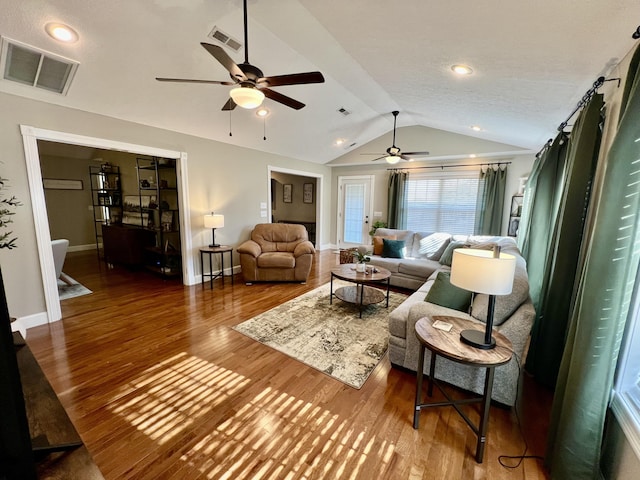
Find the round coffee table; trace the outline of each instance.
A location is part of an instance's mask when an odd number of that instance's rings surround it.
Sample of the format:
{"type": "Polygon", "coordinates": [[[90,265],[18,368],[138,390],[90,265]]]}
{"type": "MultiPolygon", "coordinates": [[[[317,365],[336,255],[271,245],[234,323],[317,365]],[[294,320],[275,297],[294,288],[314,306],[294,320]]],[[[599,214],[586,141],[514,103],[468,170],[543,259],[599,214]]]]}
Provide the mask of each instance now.
{"type": "Polygon", "coordinates": [[[339,300],[359,305],[359,317],[362,318],[362,310],[363,306],[379,303],[386,299],[386,308],[388,308],[389,300],[389,289],[391,272],[385,268],[379,267],[367,266],[366,272],[357,272],[355,264],[342,264],[335,267],[331,270],[330,303],[331,305],[334,294],[339,300]],[[350,282],[354,283],[355,285],[341,287],[333,291],[333,281],[334,277],[350,282]],[[365,285],[370,283],[382,282],[386,280],[386,292],[368,285],[365,285]]]}

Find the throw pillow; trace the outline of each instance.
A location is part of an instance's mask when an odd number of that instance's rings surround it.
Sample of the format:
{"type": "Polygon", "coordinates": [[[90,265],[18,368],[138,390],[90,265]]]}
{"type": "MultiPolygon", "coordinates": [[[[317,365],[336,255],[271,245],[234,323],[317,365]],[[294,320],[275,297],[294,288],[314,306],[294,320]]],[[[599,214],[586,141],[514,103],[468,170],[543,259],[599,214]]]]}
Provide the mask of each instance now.
{"type": "Polygon", "coordinates": [[[404,254],[405,242],[401,240],[383,239],[383,244],[382,257],[389,258],[404,258],[404,254]]]}
{"type": "Polygon", "coordinates": [[[451,266],[452,261],[453,251],[458,248],[462,248],[467,244],[462,241],[454,241],[449,243],[438,261],[443,265],[451,266]]]}
{"type": "Polygon", "coordinates": [[[438,272],[435,280],[425,298],[425,301],[456,310],[466,312],[471,304],[472,292],[460,288],[455,286],[450,283],[450,274],[445,272],[438,272]]]}
{"type": "Polygon", "coordinates": [[[382,255],[383,245],[383,239],[397,240],[396,239],[398,238],[394,235],[390,235],[386,236],[374,236],[373,239],[373,246],[374,244],[373,253],[375,255],[382,255]]]}
{"type": "Polygon", "coordinates": [[[434,233],[419,240],[419,247],[418,254],[433,260],[438,260],[444,251],[450,240],[451,235],[446,233],[434,233]]]}

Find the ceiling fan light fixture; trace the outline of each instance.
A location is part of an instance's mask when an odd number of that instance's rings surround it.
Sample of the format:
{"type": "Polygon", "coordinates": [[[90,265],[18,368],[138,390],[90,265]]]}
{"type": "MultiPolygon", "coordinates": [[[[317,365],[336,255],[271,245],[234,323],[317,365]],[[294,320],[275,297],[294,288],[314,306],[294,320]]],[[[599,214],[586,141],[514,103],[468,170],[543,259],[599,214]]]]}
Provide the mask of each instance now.
{"type": "Polygon", "coordinates": [[[239,106],[246,109],[254,109],[261,105],[265,97],[264,93],[255,88],[247,87],[238,87],[230,90],[230,95],[234,102],[239,106]]]}
{"type": "Polygon", "coordinates": [[[386,157],[385,158],[386,162],[390,164],[396,164],[399,162],[400,158],[399,156],[395,155],[390,155],[386,157]]]}

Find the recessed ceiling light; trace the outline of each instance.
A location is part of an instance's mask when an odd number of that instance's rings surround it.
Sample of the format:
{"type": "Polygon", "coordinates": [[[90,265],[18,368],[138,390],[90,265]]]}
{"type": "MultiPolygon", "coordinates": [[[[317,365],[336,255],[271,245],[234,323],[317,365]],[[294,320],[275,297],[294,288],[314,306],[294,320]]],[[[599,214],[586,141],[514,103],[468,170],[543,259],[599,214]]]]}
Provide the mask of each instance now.
{"type": "Polygon", "coordinates": [[[473,70],[469,66],[461,64],[456,64],[451,66],[451,70],[457,74],[462,75],[469,75],[473,73],[473,70]]]}
{"type": "Polygon", "coordinates": [[[260,108],[260,109],[256,111],[256,115],[260,117],[264,117],[268,116],[270,112],[268,109],[264,108],[260,108]]]}
{"type": "Polygon", "coordinates": [[[477,131],[477,132],[482,130],[480,126],[474,125],[470,127],[472,130],[477,131]]]}
{"type": "Polygon", "coordinates": [[[469,158],[476,158],[476,154],[471,154],[470,153],[469,158]]]}
{"type": "Polygon", "coordinates": [[[340,138],[335,141],[335,145],[339,145],[337,146],[344,144],[345,140],[341,138],[340,138]]]}
{"type": "Polygon", "coordinates": [[[78,34],[75,30],[68,26],[60,23],[46,23],[45,28],[46,32],[53,38],[59,41],[67,43],[75,43],[79,38],[78,34]]]}

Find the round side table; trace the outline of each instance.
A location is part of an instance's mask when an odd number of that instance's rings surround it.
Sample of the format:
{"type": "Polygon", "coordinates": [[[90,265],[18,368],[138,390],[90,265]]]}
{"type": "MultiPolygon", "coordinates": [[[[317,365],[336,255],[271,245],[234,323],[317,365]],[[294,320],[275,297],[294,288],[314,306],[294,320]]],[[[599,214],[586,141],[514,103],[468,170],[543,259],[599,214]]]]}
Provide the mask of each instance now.
{"type": "Polygon", "coordinates": [[[475,458],[478,463],[482,463],[487,434],[491,395],[495,368],[510,361],[513,354],[511,342],[503,335],[494,330],[492,335],[496,341],[496,347],[489,350],[479,349],[463,343],[460,339],[460,331],[468,329],[484,330],[484,324],[456,317],[446,316],[423,317],[415,324],[415,333],[420,343],[417,376],[413,428],[418,429],[420,410],[428,407],[453,406],[477,436],[476,453],[475,458]],[[436,360],[437,356],[466,365],[486,369],[485,382],[482,396],[463,400],[453,400],[434,377],[436,360]],[[446,398],[446,402],[422,403],[422,387],[425,353],[426,348],[431,351],[431,360],[428,381],[428,397],[432,396],[434,384],[440,389],[446,398]],[[479,425],[474,424],[464,412],[460,409],[459,404],[481,403],[480,418],[479,425]],[[436,328],[432,325],[437,321],[452,325],[448,331],[436,328]]]}

